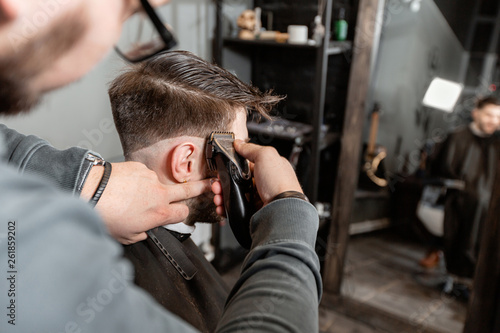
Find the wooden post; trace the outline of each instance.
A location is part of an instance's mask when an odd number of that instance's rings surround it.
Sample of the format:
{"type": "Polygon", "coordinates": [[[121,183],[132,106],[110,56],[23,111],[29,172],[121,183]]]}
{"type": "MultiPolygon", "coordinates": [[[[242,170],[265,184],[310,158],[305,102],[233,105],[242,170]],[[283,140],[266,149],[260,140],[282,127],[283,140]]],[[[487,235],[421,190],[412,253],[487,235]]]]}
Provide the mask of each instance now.
{"type": "Polygon", "coordinates": [[[323,138],[322,127],[324,116],[324,108],[325,102],[328,67],[328,55],[327,51],[329,47],[331,19],[332,17],[332,0],[327,0],[323,20],[326,29],[321,46],[317,49],[316,61],[315,88],[313,110],[313,125],[314,129],[313,134],[311,154],[311,174],[309,183],[306,189],[306,194],[314,204],[317,200],[318,194],[320,163],[321,155],[320,150],[321,142],[323,138]]]}
{"type": "Polygon", "coordinates": [[[222,61],[223,61],[222,57],[223,49],[223,30],[222,26],[223,22],[223,17],[222,0],[215,0],[216,12],[216,19],[214,36],[213,45],[212,44],[213,50],[213,59],[214,63],[222,67],[223,66],[222,61]]]}
{"type": "Polygon", "coordinates": [[[342,132],[338,171],[336,179],[332,207],[332,219],[328,234],[323,275],[323,283],[325,292],[339,294],[343,273],[345,257],[349,235],[349,225],[354,197],[359,175],[359,166],[362,142],[362,133],[365,114],[365,103],[367,98],[370,81],[371,62],[377,25],[377,15],[379,0],[360,0],[353,49],[353,55],[350,74],[346,107],[342,132]]]}
{"type": "Polygon", "coordinates": [[[500,161],[497,161],[497,168],[487,216],[483,226],[479,256],[475,273],[472,294],[469,303],[468,311],[463,333],[490,332],[500,332],[500,222],[500,161]]]}

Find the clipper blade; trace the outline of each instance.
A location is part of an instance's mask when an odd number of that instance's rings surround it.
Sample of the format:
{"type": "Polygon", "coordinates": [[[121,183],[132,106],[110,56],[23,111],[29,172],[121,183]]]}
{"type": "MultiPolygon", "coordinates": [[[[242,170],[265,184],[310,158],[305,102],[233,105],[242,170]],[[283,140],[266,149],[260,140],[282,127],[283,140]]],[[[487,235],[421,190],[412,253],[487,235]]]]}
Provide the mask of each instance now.
{"type": "Polygon", "coordinates": [[[224,147],[232,146],[232,142],[234,141],[234,133],[230,132],[218,131],[213,131],[209,136],[206,148],[206,157],[208,169],[211,171],[217,171],[217,167],[214,159],[214,155],[223,151],[224,147]]]}

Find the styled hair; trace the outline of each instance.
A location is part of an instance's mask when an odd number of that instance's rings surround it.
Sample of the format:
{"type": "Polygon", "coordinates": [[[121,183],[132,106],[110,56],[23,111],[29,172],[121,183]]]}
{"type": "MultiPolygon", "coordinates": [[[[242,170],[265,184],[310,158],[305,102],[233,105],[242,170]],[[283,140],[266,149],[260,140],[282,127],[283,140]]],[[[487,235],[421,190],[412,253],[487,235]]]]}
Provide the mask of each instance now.
{"type": "Polygon", "coordinates": [[[477,109],[481,109],[486,106],[489,105],[493,105],[500,106],[500,101],[495,97],[490,95],[482,98],[479,98],[476,103],[476,107],[477,109]]]}
{"type": "Polygon", "coordinates": [[[247,112],[254,111],[267,118],[274,105],[283,98],[272,95],[270,91],[264,93],[240,80],[229,72],[186,51],[171,51],[162,53],[148,60],[130,67],[112,82],[108,90],[115,124],[126,156],[133,152],[162,140],[185,135],[206,138],[213,131],[226,131],[234,120],[238,109],[243,108],[247,112]]]}

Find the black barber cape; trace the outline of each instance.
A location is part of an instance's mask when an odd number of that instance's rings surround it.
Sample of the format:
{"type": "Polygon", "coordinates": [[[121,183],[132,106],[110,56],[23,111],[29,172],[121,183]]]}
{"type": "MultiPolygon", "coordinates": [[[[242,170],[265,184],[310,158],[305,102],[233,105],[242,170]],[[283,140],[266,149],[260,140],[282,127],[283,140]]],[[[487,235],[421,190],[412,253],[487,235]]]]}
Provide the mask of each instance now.
{"type": "Polygon", "coordinates": [[[481,137],[473,133],[470,128],[466,127],[451,133],[443,143],[436,146],[431,163],[431,176],[465,180],[465,191],[449,191],[446,196],[444,226],[444,249],[447,268],[450,273],[467,277],[473,276],[480,246],[482,227],[486,216],[495,175],[496,163],[498,163],[498,138],[493,136],[487,137],[481,137]]]}
{"type": "Polygon", "coordinates": [[[219,274],[206,259],[203,254],[193,241],[189,238],[189,234],[180,234],[161,227],[151,230],[146,240],[130,245],[124,246],[124,256],[133,263],[135,270],[135,283],[148,292],[162,305],[168,310],[186,321],[202,332],[213,332],[222,314],[229,289],[219,274]]]}

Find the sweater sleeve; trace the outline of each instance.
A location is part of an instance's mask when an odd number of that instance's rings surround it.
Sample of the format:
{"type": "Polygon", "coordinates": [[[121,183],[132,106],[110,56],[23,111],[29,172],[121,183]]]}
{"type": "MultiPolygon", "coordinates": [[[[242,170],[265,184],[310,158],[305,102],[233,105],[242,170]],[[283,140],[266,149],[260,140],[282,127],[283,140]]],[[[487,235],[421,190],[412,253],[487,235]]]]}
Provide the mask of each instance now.
{"type": "MultiPolygon", "coordinates": [[[[0,135],[3,135],[5,148],[4,155],[8,163],[16,168],[22,174],[34,174],[44,179],[64,191],[79,195],[89,171],[92,163],[85,158],[90,151],[78,147],[74,147],[64,150],[59,150],[50,145],[47,141],[32,135],[26,136],[0,123],[0,135]]],[[[92,154],[99,156],[97,153],[92,154]]]]}
{"type": "Polygon", "coordinates": [[[299,199],[288,198],[272,202],[255,214],[251,221],[251,229],[253,242],[251,250],[245,260],[242,269],[242,274],[230,294],[227,302],[225,311],[218,327],[218,332],[254,331],[259,332],[318,332],[318,308],[322,290],[322,284],[319,269],[319,260],[314,250],[319,220],[316,209],[311,204],[299,199]]]}

